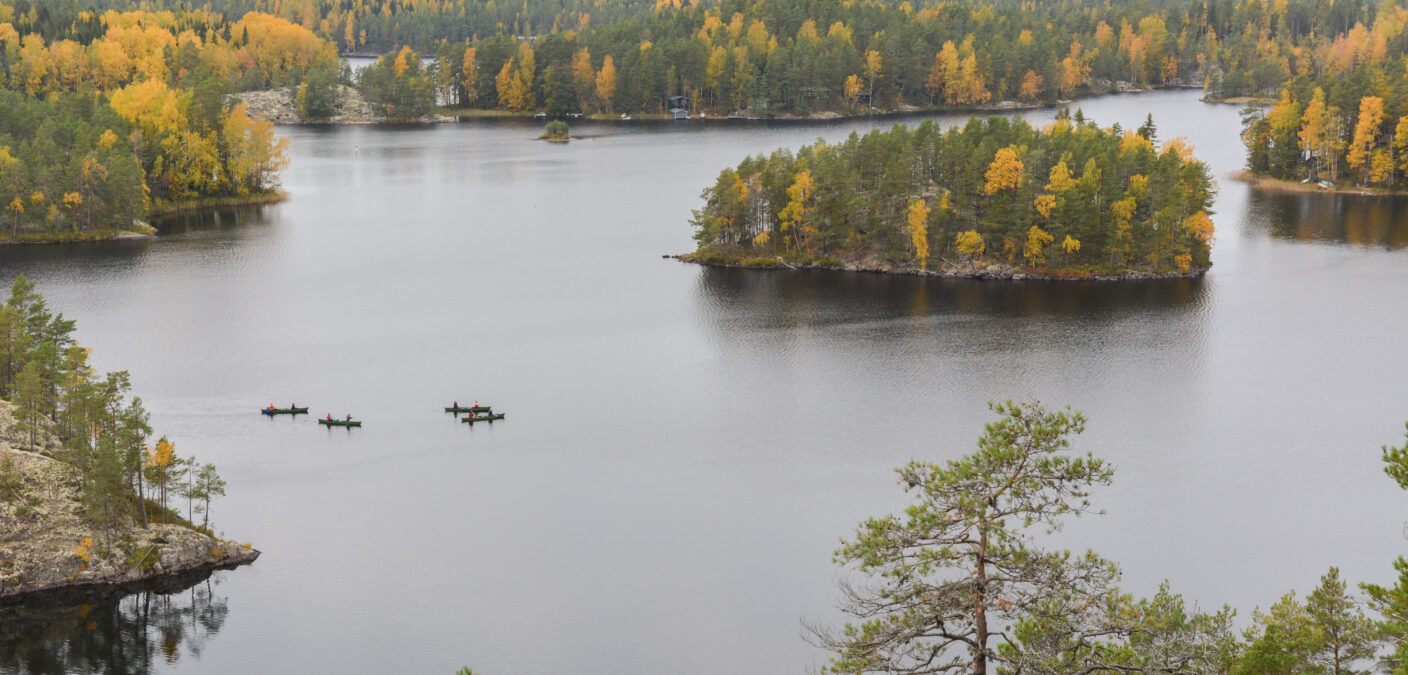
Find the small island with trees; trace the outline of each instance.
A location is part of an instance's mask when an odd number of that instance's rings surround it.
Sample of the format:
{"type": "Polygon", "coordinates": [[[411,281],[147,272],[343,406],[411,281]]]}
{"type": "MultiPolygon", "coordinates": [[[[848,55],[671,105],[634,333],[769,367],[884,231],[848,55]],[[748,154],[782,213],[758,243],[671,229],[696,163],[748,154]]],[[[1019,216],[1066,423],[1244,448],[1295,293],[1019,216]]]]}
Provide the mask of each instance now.
{"type": "Polygon", "coordinates": [[[552,142],[565,143],[570,141],[570,132],[568,124],[564,121],[560,120],[550,120],[545,126],[544,133],[539,136],[540,139],[552,142]]]}
{"type": "Polygon", "coordinates": [[[698,250],[679,259],[706,264],[752,267],[813,267],[952,276],[1015,278],[1139,278],[1200,275],[1210,267],[1212,180],[1205,165],[1193,157],[1191,146],[1177,138],[1159,144],[1152,118],[1137,130],[1106,128],[1063,111],[1049,127],[1037,130],[1023,121],[991,116],[945,131],[935,122],[856,135],[837,145],[813,144],[794,154],[786,150],[746,159],[735,168],[725,169],[703,195],[705,206],[693,215],[698,250]]]}
{"type": "Polygon", "coordinates": [[[213,465],[175,454],[175,445],[163,436],[152,444],[149,417],[140,398],[130,396],[129,375],[122,370],[99,377],[88,364],[88,352],[71,337],[75,323],[51,312],[32,284],[19,276],[8,300],[0,306],[0,605],[85,589],[106,590],[170,577],[206,573],[253,562],[260,554],[249,545],[214,537],[209,518],[211,500],[224,494],[226,484],[213,465]]]}

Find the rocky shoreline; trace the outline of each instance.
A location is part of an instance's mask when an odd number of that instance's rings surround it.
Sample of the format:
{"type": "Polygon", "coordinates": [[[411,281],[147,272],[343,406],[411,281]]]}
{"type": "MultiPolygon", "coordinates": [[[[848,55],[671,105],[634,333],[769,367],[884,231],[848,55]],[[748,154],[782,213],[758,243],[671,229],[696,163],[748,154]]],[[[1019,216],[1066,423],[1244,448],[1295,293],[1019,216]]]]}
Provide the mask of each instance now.
{"type": "MultiPolygon", "coordinates": [[[[166,549],[148,572],[138,569],[100,573],[84,571],[72,578],[52,579],[10,587],[0,587],[0,607],[21,604],[53,604],[75,596],[111,592],[120,594],[133,590],[169,583],[181,585],[192,579],[207,576],[215,571],[226,570],[253,563],[261,554],[259,550],[243,548],[235,542],[219,541],[217,545],[237,547],[227,552],[216,555],[208,539],[197,551],[166,549]]],[[[61,565],[50,565],[47,569],[55,569],[61,565]]]]}
{"type": "Polygon", "coordinates": [[[60,451],[59,443],[49,435],[20,449],[11,405],[0,400],[0,466],[6,466],[19,487],[0,493],[0,606],[38,601],[58,595],[109,590],[225,569],[255,562],[261,553],[250,545],[216,538],[183,524],[127,523],[105,532],[84,519],[84,507],[80,500],[77,469],[50,456],[60,451]]]}
{"type": "Polygon", "coordinates": [[[436,123],[455,122],[454,118],[435,114],[427,115],[415,120],[389,120],[383,115],[377,114],[356,88],[345,85],[337,85],[335,95],[335,114],[329,118],[312,120],[306,119],[299,113],[293,89],[289,88],[241,92],[229,96],[229,100],[246,103],[249,115],[280,125],[351,125],[384,123],[390,121],[436,123]]]}
{"type": "Polygon", "coordinates": [[[666,255],[661,257],[712,267],[750,269],[824,270],[860,273],[1008,281],[1134,281],[1169,279],[1198,278],[1206,274],[1210,267],[1190,269],[1188,273],[1170,272],[1150,272],[1133,270],[1117,274],[1070,275],[1041,273],[1022,266],[991,260],[957,261],[942,260],[940,270],[900,267],[874,260],[846,262],[840,264],[809,262],[803,263],[789,262],[780,257],[765,262],[761,259],[739,260],[702,260],[692,254],[666,255]]]}

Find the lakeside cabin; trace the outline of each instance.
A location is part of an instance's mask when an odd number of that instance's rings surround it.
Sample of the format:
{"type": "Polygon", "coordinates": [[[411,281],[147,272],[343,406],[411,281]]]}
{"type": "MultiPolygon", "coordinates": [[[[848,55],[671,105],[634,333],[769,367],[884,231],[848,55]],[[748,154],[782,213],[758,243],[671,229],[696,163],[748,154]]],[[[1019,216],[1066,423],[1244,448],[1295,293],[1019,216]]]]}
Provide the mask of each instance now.
{"type": "Polygon", "coordinates": [[[668,103],[669,111],[675,120],[689,120],[689,110],[691,106],[691,99],[686,96],[681,96],[677,95],[668,97],[668,103]]]}

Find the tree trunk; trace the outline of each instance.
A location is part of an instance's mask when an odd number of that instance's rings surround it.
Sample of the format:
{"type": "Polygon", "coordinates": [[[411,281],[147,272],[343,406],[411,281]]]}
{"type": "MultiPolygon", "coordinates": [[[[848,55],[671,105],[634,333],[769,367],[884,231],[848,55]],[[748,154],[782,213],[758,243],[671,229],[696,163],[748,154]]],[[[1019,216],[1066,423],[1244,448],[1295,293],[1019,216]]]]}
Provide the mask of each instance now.
{"type": "Polygon", "coordinates": [[[975,651],[973,663],[973,675],[987,675],[986,653],[988,640],[988,628],[985,610],[986,592],[986,551],[988,547],[988,533],[985,525],[981,530],[980,540],[976,563],[975,616],[975,640],[977,644],[975,651]]]}
{"type": "Polygon", "coordinates": [[[141,460],[139,456],[137,471],[137,478],[139,497],[139,508],[141,515],[142,525],[144,529],[149,527],[147,512],[147,506],[144,489],[144,479],[141,468],[141,460]]]}

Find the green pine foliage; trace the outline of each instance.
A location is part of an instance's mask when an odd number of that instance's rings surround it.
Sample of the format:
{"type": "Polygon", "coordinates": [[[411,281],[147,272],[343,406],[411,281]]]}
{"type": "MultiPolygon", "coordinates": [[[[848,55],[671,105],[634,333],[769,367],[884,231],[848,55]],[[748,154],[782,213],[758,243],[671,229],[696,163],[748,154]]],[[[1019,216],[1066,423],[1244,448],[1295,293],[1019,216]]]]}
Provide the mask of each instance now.
{"type": "Polygon", "coordinates": [[[813,144],[794,154],[786,150],[746,159],[735,168],[725,169],[703,195],[705,205],[693,218],[701,258],[733,260],[768,256],[804,260],[829,257],[855,261],[878,258],[900,267],[932,267],[940,260],[956,261],[981,254],[1053,273],[1114,271],[1187,272],[1206,268],[1210,263],[1212,182],[1206,166],[1192,157],[1187,146],[1175,139],[1159,147],[1136,133],[1102,128],[1077,116],[1063,115],[1046,130],[1035,129],[1023,121],[992,117],[945,130],[935,122],[856,135],[837,145],[813,144]],[[920,201],[927,211],[919,228],[906,217],[920,201]]]}
{"type": "MultiPolygon", "coordinates": [[[[20,275],[14,283],[9,299],[0,305],[0,397],[13,402],[21,444],[64,461],[74,468],[86,518],[106,534],[110,544],[111,536],[131,522],[146,523],[147,478],[158,477],[163,503],[168,482],[189,499],[202,502],[207,527],[210,500],[225,494],[225,484],[212,464],[202,464],[193,480],[184,485],[168,479],[179,474],[179,467],[195,464],[192,459],[162,458],[169,463],[153,468],[157,453],[148,452],[148,440],[152,433],[149,416],[139,398],[131,396],[130,378],[124,370],[98,376],[88,364],[87,352],[73,337],[75,323],[51,312],[33,284],[20,275]],[[57,447],[48,442],[51,437],[60,443],[57,447]]],[[[7,471],[0,467],[0,500],[17,494],[7,471]]]]}
{"type": "Polygon", "coordinates": [[[133,220],[146,214],[145,184],[142,164],[130,145],[118,142],[113,130],[126,134],[130,127],[93,93],[76,93],[31,99],[13,90],[0,90],[0,196],[0,231],[15,239],[26,233],[59,233],[82,231],[131,229],[133,220]]]}

